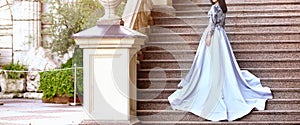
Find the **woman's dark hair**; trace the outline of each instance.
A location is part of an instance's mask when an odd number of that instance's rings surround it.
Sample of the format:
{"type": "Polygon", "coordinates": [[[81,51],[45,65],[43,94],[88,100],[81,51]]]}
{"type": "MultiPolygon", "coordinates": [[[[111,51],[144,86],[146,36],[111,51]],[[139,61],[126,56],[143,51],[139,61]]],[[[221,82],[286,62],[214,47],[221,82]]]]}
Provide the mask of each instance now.
{"type": "MultiPolygon", "coordinates": [[[[218,0],[220,6],[224,14],[225,13],[227,12],[227,6],[225,0],[218,0]]],[[[210,0],[213,6],[214,4],[216,3],[212,1],[214,0],[210,0]]]]}

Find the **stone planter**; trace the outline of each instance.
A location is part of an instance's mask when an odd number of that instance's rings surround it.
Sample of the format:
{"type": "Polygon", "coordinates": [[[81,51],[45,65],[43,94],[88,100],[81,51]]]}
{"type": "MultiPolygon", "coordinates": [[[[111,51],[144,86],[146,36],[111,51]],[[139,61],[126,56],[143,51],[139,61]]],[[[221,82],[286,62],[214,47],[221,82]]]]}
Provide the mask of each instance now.
{"type": "Polygon", "coordinates": [[[30,71],[32,72],[28,72],[27,76],[27,80],[26,83],[27,83],[26,87],[26,91],[31,92],[38,92],[40,84],[40,76],[39,72],[35,71],[30,71]]]}
{"type": "Polygon", "coordinates": [[[5,79],[1,80],[1,92],[4,93],[16,93],[25,92],[26,84],[26,79],[24,78],[20,78],[22,79],[5,79]]]}

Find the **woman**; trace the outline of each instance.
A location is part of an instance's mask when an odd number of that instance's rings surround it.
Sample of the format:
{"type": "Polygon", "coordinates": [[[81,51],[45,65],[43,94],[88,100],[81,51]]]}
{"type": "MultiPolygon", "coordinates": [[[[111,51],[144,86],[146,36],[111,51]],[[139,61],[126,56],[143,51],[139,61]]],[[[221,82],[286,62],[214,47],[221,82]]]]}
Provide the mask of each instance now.
{"type": "Polygon", "coordinates": [[[204,32],[200,41],[191,69],[187,75],[178,85],[178,89],[171,95],[168,98],[171,105],[172,109],[192,112],[192,113],[208,120],[215,121],[226,120],[230,121],[235,120],[244,116],[251,112],[252,109],[265,110],[265,104],[267,99],[272,99],[270,88],[261,86],[260,79],[248,72],[240,70],[235,58],[227,36],[224,29],[225,22],[225,18],[227,10],[225,0],[211,0],[212,6],[209,12],[209,24],[207,28],[204,32]]]}

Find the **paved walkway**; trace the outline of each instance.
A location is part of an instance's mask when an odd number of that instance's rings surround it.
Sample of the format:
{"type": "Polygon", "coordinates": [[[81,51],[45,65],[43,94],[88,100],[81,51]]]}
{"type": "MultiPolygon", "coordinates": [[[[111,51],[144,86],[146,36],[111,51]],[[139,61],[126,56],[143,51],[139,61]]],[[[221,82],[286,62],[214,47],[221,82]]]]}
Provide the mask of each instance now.
{"type": "Polygon", "coordinates": [[[0,105],[0,125],[76,125],[80,123],[83,119],[84,115],[83,110],[81,106],[70,106],[67,104],[54,104],[44,103],[43,104],[41,100],[23,99],[0,99],[0,102],[4,102],[4,105],[0,105]]]}

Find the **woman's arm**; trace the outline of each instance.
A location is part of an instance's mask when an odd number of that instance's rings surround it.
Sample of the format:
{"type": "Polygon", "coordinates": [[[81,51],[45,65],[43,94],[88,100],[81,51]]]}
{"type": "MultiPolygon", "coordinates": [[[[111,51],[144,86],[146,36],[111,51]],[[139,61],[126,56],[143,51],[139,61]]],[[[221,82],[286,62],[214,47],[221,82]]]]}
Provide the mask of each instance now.
{"type": "Polygon", "coordinates": [[[209,25],[210,30],[206,38],[206,42],[207,46],[209,46],[211,42],[211,38],[214,33],[217,22],[218,14],[217,16],[218,10],[217,6],[213,6],[212,9],[213,10],[210,10],[209,16],[210,20],[209,25]]]}

